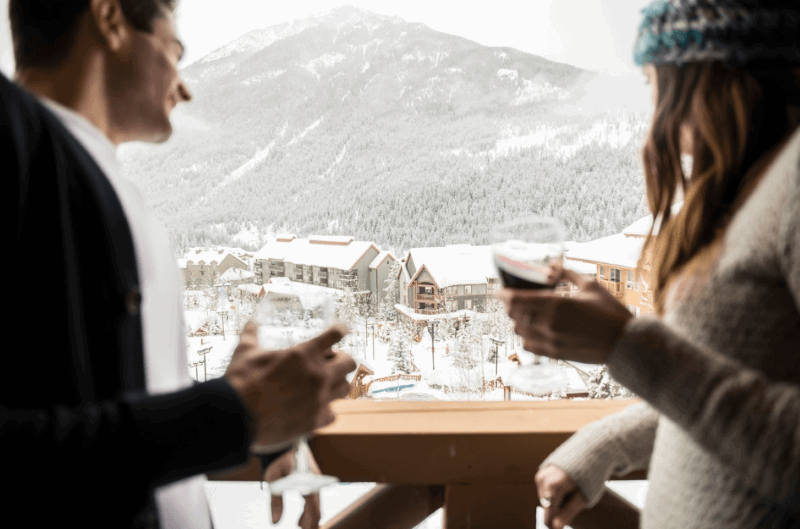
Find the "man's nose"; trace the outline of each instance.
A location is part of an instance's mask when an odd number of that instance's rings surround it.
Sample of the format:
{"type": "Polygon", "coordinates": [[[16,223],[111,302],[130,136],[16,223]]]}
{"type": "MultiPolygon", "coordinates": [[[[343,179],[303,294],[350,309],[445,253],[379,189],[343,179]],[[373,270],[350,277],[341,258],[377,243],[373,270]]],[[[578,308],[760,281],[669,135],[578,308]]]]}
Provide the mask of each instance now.
{"type": "Polygon", "coordinates": [[[182,80],[178,86],[179,102],[188,102],[192,100],[192,95],[188,88],[182,80]]]}

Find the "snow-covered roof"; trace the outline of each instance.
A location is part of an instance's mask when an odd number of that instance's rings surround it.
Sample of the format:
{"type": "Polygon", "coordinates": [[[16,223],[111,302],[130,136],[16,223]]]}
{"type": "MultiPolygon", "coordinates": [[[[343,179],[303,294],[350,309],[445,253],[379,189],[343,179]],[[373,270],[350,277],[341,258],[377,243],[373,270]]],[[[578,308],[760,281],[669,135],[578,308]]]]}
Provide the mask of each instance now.
{"type": "Polygon", "coordinates": [[[641,255],[645,240],[639,237],[628,237],[620,233],[573,247],[567,254],[567,261],[576,259],[593,263],[603,264],[635,269],[641,255]]]}
{"type": "Polygon", "coordinates": [[[267,284],[270,285],[283,284],[287,284],[291,283],[291,279],[286,277],[273,277],[269,279],[267,284]]]}
{"type": "Polygon", "coordinates": [[[245,257],[243,253],[238,256],[225,248],[215,249],[205,249],[195,248],[186,253],[185,259],[178,259],[180,268],[185,268],[188,263],[198,264],[202,262],[206,264],[210,264],[213,262],[220,264],[226,257],[230,256],[238,260],[244,265],[246,266],[246,264],[241,257],[245,257]]]}
{"type": "Polygon", "coordinates": [[[280,236],[276,239],[271,240],[255,254],[255,258],[261,260],[269,260],[273,259],[278,260],[283,260],[286,255],[292,247],[297,244],[307,244],[308,240],[302,240],[294,238],[294,236],[291,236],[284,238],[280,236]]]}
{"type": "MultiPolygon", "coordinates": [[[[653,224],[653,215],[649,215],[636,221],[623,230],[623,234],[629,237],[646,237],[649,232],[650,228],[653,224]]],[[[682,201],[674,204],[671,211],[672,215],[678,214],[683,205],[682,201]]],[[[661,218],[659,217],[656,221],[653,232],[656,236],[659,231],[661,218]]]]}
{"type": "MultiPolygon", "coordinates": [[[[279,260],[300,265],[327,267],[345,270],[351,270],[370,247],[374,247],[373,242],[363,241],[354,241],[352,237],[333,237],[313,236],[309,239],[294,239],[289,242],[283,242],[279,240],[269,241],[256,255],[256,259],[271,260],[279,260]]],[[[376,246],[376,251],[380,251],[376,246]]]]}
{"type": "Polygon", "coordinates": [[[597,272],[595,264],[586,263],[581,261],[574,261],[569,258],[569,254],[567,254],[565,259],[563,263],[563,267],[568,270],[584,275],[593,275],[597,272]]]}
{"type": "Polygon", "coordinates": [[[374,269],[378,267],[383,261],[389,255],[393,261],[397,259],[388,251],[381,251],[370,264],[369,267],[370,269],[374,269]]]}
{"type": "Polygon", "coordinates": [[[499,280],[499,275],[494,263],[490,246],[452,245],[443,247],[420,248],[410,249],[409,255],[417,268],[414,279],[424,267],[431,275],[439,288],[443,288],[454,285],[486,284],[490,278],[499,280]]]}
{"type": "Polygon", "coordinates": [[[209,264],[213,260],[220,262],[228,253],[241,260],[251,257],[253,253],[240,248],[219,246],[211,248],[194,247],[190,248],[185,255],[185,260],[191,261],[196,264],[202,260],[209,264]]]}
{"type": "Polygon", "coordinates": [[[314,235],[310,235],[308,239],[310,243],[315,244],[336,244],[347,245],[354,242],[354,238],[350,236],[330,236],[314,235]]]}
{"type": "Polygon", "coordinates": [[[230,268],[219,277],[219,281],[223,281],[240,280],[247,279],[255,277],[255,274],[252,272],[244,270],[237,268],[230,268]]]}
{"type": "Polygon", "coordinates": [[[395,309],[404,315],[418,322],[423,321],[453,319],[461,318],[462,316],[466,316],[470,318],[475,317],[477,314],[474,310],[464,309],[444,314],[438,314],[432,315],[418,314],[411,308],[402,304],[395,304],[395,309]]]}
{"type": "Polygon", "coordinates": [[[242,285],[239,285],[237,288],[240,290],[251,294],[258,295],[261,293],[264,288],[262,285],[250,284],[246,284],[242,285]]]}

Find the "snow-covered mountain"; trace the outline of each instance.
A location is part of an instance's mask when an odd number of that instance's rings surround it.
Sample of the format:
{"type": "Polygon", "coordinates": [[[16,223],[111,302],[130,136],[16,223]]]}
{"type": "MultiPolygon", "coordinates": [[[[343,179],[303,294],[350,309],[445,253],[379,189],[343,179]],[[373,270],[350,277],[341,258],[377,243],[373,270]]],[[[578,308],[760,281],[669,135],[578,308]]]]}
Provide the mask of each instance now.
{"type": "Polygon", "coordinates": [[[532,212],[558,215],[565,220],[572,238],[580,240],[618,231],[644,213],[637,151],[646,123],[642,115],[624,110],[588,114],[580,107],[592,74],[509,48],[491,48],[417,24],[351,7],[344,7],[249,33],[185,68],[183,74],[196,99],[175,111],[176,136],[166,146],[130,149],[124,157],[128,175],[139,183],[158,213],[182,245],[227,241],[226,237],[254,226],[261,232],[289,230],[302,236],[312,232],[345,233],[396,249],[459,242],[482,243],[492,223],[532,212]]]}

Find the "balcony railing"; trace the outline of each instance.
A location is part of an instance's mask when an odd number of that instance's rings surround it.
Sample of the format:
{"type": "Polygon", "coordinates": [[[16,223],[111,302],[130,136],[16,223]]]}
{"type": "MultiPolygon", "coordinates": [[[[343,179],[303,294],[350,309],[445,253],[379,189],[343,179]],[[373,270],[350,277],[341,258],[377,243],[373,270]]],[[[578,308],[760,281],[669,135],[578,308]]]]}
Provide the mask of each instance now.
{"type": "Polygon", "coordinates": [[[435,301],[435,296],[432,294],[421,294],[417,293],[416,295],[416,299],[420,301],[435,301]]]}
{"type": "MultiPolygon", "coordinates": [[[[444,509],[443,528],[494,529],[500,527],[535,528],[538,500],[534,477],[541,462],[573,433],[581,427],[638,402],[634,400],[614,400],[523,402],[377,402],[348,400],[333,404],[338,420],[314,437],[310,446],[323,473],[336,476],[343,482],[382,483],[326,524],[325,529],[343,529],[371,527],[414,528],[440,507],[444,509]]],[[[599,505],[582,512],[571,525],[575,529],[635,529],[639,523],[639,509],[607,488],[599,505]]],[[[245,467],[211,478],[221,480],[256,481],[260,479],[257,459],[252,459],[245,467]]],[[[646,479],[642,472],[613,479],[646,479]]]]}

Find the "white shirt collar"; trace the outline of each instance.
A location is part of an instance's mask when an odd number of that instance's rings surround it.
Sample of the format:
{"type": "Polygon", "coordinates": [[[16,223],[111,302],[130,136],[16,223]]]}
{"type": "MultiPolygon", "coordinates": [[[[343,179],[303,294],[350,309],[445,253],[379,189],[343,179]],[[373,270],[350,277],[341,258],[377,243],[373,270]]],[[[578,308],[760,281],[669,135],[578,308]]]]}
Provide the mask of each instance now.
{"type": "Polygon", "coordinates": [[[94,159],[108,178],[118,178],[120,173],[120,167],[117,157],[116,146],[109,140],[107,136],[85,117],[71,109],[46,97],[40,97],[39,101],[52,111],[70,133],[75,137],[94,159]]]}

